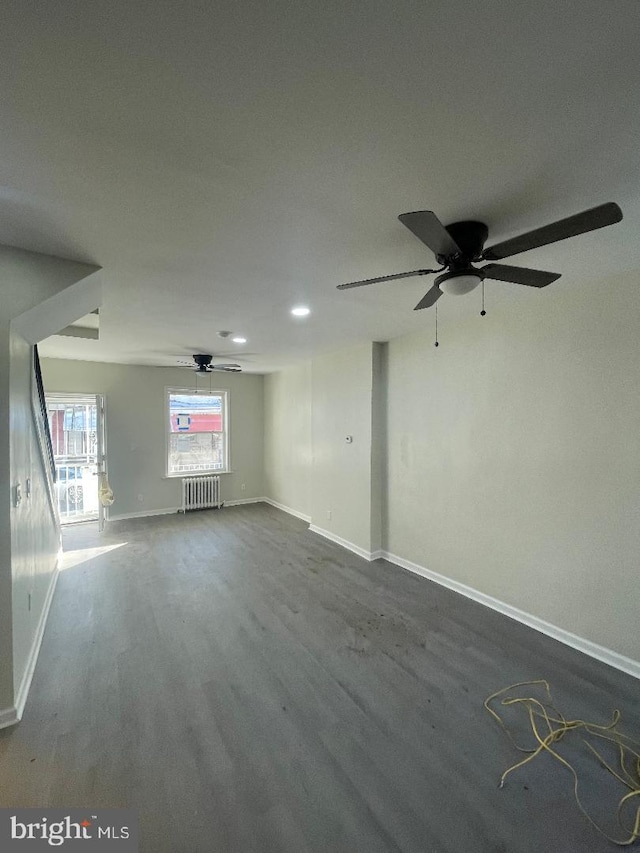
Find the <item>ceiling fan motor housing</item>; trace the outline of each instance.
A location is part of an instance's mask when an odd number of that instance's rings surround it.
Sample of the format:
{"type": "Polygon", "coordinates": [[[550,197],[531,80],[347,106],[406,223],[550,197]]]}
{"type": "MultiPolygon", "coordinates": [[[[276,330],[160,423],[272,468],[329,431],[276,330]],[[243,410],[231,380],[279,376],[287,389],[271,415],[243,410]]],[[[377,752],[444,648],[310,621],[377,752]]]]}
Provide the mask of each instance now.
{"type": "Polygon", "coordinates": [[[205,371],[210,364],[212,360],[212,355],[202,354],[194,354],[193,358],[200,371],[205,371]]]}
{"type": "Polygon", "coordinates": [[[485,223],[474,221],[460,221],[446,226],[446,230],[461,250],[461,253],[449,257],[441,255],[437,255],[438,262],[453,269],[468,267],[471,262],[481,260],[484,244],[488,236],[488,229],[485,223]]]}
{"type": "Polygon", "coordinates": [[[460,249],[460,253],[450,256],[438,256],[438,261],[447,267],[447,271],[435,279],[435,285],[451,295],[464,295],[474,289],[484,278],[482,271],[471,266],[472,262],[481,260],[484,244],[488,236],[488,228],[484,223],[476,221],[463,221],[450,224],[446,229],[460,249]]]}

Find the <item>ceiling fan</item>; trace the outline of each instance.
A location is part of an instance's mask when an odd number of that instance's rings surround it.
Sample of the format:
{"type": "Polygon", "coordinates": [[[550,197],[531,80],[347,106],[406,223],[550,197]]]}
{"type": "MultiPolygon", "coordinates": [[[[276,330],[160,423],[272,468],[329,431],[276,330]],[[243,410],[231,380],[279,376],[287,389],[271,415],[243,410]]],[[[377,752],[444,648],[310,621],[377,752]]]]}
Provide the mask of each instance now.
{"type": "Polygon", "coordinates": [[[213,355],[209,354],[193,354],[194,363],[181,362],[181,364],[191,367],[197,374],[202,375],[209,374],[216,370],[228,372],[242,372],[241,366],[236,363],[222,363],[212,364],[213,355]]]}
{"type": "Polygon", "coordinates": [[[398,219],[434,253],[441,268],[416,270],[337,285],[340,290],[363,286],[380,282],[440,272],[433,285],[413,310],[432,307],[444,292],[454,295],[467,294],[486,278],[541,288],[558,279],[560,274],[514,266],[492,263],[480,268],[473,266],[475,262],[500,260],[539,247],[616,223],[622,219],[622,211],[617,204],[610,202],[483,249],[488,236],[488,228],[484,223],[476,221],[455,222],[445,227],[432,211],[420,211],[401,214],[398,219]]]}

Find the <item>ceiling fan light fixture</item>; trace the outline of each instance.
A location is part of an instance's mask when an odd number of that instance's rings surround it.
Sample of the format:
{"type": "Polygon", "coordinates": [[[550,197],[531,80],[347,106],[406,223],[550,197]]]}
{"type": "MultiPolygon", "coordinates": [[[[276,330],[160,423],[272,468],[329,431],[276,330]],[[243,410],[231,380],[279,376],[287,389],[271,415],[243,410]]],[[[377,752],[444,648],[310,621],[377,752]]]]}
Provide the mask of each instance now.
{"type": "Polygon", "coordinates": [[[470,292],[480,284],[484,277],[481,271],[470,268],[448,272],[436,278],[435,283],[441,290],[450,295],[456,296],[464,295],[470,292]]]}

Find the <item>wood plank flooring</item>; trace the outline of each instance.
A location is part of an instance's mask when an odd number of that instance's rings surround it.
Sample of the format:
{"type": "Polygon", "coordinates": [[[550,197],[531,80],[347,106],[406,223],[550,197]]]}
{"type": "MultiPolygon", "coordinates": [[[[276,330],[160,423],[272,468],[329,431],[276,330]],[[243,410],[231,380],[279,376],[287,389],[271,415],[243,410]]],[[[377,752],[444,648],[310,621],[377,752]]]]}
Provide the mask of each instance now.
{"type": "MultiPolygon", "coordinates": [[[[551,682],[558,706],[571,716],[603,721],[619,706],[626,732],[639,728],[640,687],[637,681],[458,595],[382,561],[370,564],[308,531],[306,524],[269,506],[258,504],[213,511],[112,523],[101,537],[92,525],[65,531],[66,567],[61,573],[24,718],[20,726],[0,732],[0,806],[130,806],[139,810],[143,853],[501,853],[565,853],[612,850],[575,808],[570,775],[546,757],[514,775],[502,791],[496,787],[502,770],[517,760],[512,745],[482,707],[487,694],[516,681],[544,677],[551,682]]],[[[616,789],[594,760],[580,763],[586,802],[611,803],[616,789]]]]}

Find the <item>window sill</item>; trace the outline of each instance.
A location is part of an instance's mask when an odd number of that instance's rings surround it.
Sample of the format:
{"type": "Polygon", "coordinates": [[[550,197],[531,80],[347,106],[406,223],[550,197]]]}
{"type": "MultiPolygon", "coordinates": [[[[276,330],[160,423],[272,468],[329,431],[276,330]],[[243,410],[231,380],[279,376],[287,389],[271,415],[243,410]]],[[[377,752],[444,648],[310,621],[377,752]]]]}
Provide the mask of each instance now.
{"type": "Polygon", "coordinates": [[[175,474],[166,474],[162,476],[162,479],[179,479],[187,477],[210,476],[232,474],[236,472],[229,470],[222,471],[218,470],[217,471],[187,472],[183,472],[175,474]]]}

